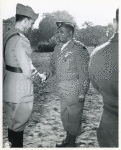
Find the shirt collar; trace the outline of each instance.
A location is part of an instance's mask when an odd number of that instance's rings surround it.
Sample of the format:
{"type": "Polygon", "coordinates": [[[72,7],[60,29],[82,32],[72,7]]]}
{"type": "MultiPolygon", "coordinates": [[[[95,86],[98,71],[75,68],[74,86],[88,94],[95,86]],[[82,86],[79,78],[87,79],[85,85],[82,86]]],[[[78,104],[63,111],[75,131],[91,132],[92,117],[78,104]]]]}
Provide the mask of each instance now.
{"type": "Polygon", "coordinates": [[[20,36],[25,37],[25,35],[21,33],[20,34],[19,32],[20,36]]]}
{"type": "Polygon", "coordinates": [[[61,51],[69,44],[71,40],[68,41],[64,44],[63,45],[61,49],[61,51]]]}
{"type": "Polygon", "coordinates": [[[16,32],[18,32],[20,36],[25,37],[25,36],[22,31],[18,30],[20,29],[15,28],[16,32]]]}

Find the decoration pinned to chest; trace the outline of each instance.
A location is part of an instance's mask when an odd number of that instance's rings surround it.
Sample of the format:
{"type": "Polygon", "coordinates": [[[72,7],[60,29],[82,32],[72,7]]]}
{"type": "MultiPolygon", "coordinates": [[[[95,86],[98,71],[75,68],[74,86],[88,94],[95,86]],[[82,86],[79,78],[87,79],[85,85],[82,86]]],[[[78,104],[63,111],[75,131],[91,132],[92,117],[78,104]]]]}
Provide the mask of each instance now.
{"type": "Polygon", "coordinates": [[[65,62],[68,58],[69,56],[70,58],[70,55],[74,53],[67,51],[65,55],[64,54],[64,58],[65,62]]]}

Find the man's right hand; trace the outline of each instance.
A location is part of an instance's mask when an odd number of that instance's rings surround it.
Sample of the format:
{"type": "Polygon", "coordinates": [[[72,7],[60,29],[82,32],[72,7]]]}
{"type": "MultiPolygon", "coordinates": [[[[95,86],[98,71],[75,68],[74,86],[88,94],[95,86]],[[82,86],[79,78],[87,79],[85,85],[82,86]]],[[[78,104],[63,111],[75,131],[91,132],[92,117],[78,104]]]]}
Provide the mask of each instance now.
{"type": "Polygon", "coordinates": [[[38,74],[41,79],[42,77],[42,82],[45,82],[46,78],[46,73],[44,72],[43,74],[37,73],[38,74]]]}

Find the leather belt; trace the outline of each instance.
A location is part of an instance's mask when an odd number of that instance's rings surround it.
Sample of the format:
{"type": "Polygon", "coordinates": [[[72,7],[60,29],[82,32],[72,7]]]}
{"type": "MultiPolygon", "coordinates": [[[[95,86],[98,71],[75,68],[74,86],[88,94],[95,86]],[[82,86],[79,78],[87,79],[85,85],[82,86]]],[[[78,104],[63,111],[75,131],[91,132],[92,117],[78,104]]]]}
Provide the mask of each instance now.
{"type": "Polygon", "coordinates": [[[22,69],[21,68],[13,67],[6,65],[6,70],[17,73],[22,73],[22,69]]]}

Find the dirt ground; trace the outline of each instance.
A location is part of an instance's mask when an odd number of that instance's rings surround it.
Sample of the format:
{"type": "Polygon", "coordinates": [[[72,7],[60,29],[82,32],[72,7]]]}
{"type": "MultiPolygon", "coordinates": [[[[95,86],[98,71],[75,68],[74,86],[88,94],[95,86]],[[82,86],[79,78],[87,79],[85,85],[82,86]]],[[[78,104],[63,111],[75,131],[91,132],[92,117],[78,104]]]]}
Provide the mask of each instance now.
{"type": "MultiPolygon", "coordinates": [[[[24,132],[24,148],[37,148],[41,147],[46,148],[51,148],[55,147],[56,143],[60,142],[64,139],[66,135],[64,130],[63,129],[60,117],[60,110],[59,97],[55,91],[55,83],[53,78],[47,82],[42,84],[37,80],[34,83],[34,89],[35,97],[33,110],[32,115],[28,124],[24,132]]],[[[77,147],[91,148],[95,147],[99,147],[97,140],[96,130],[97,130],[99,124],[102,111],[103,102],[102,101],[102,97],[96,92],[92,86],[90,84],[90,88],[86,97],[84,109],[83,113],[82,126],[82,133],[81,135],[77,137],[76,144],[77,142],[77,147]]],[[[32,56],[33,64],[37,67],[42,63],[49,63],[49,58],[50,54],[35,54],[32,56]]],[[[6,116],[3,108],[3,146],[7,139],[7,125],[6,116]]]]}

